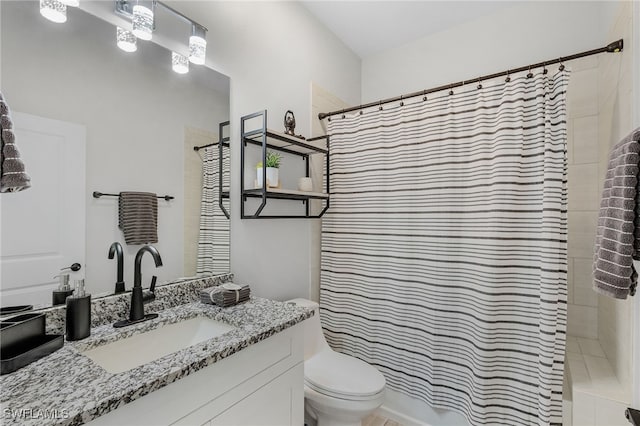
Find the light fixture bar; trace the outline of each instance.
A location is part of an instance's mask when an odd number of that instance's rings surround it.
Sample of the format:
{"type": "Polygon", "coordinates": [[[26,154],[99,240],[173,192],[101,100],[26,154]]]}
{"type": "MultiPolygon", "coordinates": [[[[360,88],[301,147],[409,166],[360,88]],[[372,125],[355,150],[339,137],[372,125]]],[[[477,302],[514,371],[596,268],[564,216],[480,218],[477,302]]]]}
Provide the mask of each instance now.
{"type": "MultiPolygon", "coordinates": [[[[127,18],[131,19],[133,14],[133,5],[135,4],[135,0],[115,0],[115,12],[120,15],[127,18]]],[[[163,8],[172,14],[191,24],[201,28],[206,32],[208,29],[202,25],[162,2],[155,0],[153,0],[156,10],[158,6],[163,8]]]]}
{"type": "Polygon", "coordinates": [[[159,1],[156,1],[156,5],[160,6],[174,15],[186,21],[191,24],[201,28],[205,31],[205,33],[209,30],[204,26],[202,25],[190,18],[189,18],[180,12],[176,10],[164,3],[159,1]]]}

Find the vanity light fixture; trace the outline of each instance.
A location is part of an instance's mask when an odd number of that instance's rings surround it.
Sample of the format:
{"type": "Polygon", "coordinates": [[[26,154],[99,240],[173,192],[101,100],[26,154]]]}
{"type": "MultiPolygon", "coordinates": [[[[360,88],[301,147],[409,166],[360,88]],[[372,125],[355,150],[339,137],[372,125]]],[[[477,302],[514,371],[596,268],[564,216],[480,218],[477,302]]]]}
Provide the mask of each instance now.
{"type": "Polygon", "coordinates": [[[179,74],[184,74],[188,73],[189,69],[189,59],[185,56],[175,52],[172,52],[172,67],[173,71],[179,74]]]}
{"type": "Polygon", "coordinates": [[[133,34],[138,38],[145,40],[151,40],[154,26],[154,1],[138,0],[132,10],[133,14],[132,18],[133,34]]]}
{"type": "Polygon", "coordinates": [[[131,32],[120,27],[117,27],[117,46],[122,50],[126,52],[135,52],[137,49],[137,39],[135,35],[131,32]]]}
{"type": "Polygon", "coordinates": [[[201,65],[205,63],[206,51],[206,44],[207,46],[206,37],[206,29],[198,24],[192,22],[192,33],[189,39],[189,61],[195,64],[201,65]]]}
{"type": "Polygon", "coordinates": [[[62,2],[58,0],[40,0],[40,14],[47,19],[53,22],[58,23],[63,23],[67,21],[67,6],[62,2]]]}
{"type": "Polygon", "coordinates": [[[72,7],[79,7],[79,0],[59,0],[67,6],[72,7]]]}

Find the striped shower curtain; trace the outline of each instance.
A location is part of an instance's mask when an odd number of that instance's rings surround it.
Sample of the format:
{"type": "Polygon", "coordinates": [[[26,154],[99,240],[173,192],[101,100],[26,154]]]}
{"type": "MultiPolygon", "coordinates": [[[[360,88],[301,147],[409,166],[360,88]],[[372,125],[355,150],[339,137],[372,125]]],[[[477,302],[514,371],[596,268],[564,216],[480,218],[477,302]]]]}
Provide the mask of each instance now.
{"type": "MultiPolygon", "coordinates": [[[[230,240],[229,241],[230,223],[219,205],[220,194],[219,181],[219,148],[217,144],[203,149],[203,181],[197,263],[197,275],[225,274],[230,272],[229,258],[230,240]]],[[[228,147],[223,147],[223,191],[229,191],[229,151],[228,147]]],[[[229,198],[225,198],[222,203],[229,212],[229,198]]]]}
{"type": "Polygon", "coordinates": [[[529,78],[525,74],[484,82],[480,90],[476,85],[416,98],[372,111],[333,118],[328,125],[331,138],[331,207],[322,220],[321,316],[329,344],[335,349],[362,359],[378,368],[386,377],[388,387],[437,407],[461,412],[471,424],[545,425],[561,423],[563,368],[566,324],[567,226],[565,93],[568,81],[568,71],[548,72],[540,70],[529,78]]]}

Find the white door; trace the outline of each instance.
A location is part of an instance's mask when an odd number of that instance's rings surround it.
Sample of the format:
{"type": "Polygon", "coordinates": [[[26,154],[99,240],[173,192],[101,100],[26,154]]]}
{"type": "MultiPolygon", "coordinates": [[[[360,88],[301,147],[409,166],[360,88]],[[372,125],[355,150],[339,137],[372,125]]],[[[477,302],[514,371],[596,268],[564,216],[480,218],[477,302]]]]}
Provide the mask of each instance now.
{"type": "Polygon", "coordinates": [[[51,291],[57,287],[57,279],[53,278],[60,269],[76,262],[84,266],[85,258],[85,151],[86,128],[81,125],[44,118],[28,114],[12,112],[17,145],[27,173],[31,178],[31,188],[19,192],[0,194],[1,228],[0,305],[5,306],[28,304],[51,304],[51,291]]]}

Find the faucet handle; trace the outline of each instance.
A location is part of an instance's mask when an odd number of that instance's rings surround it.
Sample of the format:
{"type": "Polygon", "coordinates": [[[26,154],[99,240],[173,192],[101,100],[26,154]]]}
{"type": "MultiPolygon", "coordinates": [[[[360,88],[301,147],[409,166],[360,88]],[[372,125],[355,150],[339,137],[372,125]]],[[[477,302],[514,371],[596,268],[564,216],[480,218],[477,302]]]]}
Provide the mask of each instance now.
{"type": "Polygon", "coordinates": [[[153,276],[151,282],[150,288],[147,290],[143,290],[143,303],[147,303],[152,301],[155,300],[156,296],[154,291],[156,286],[157,276],[153,276]]]}

